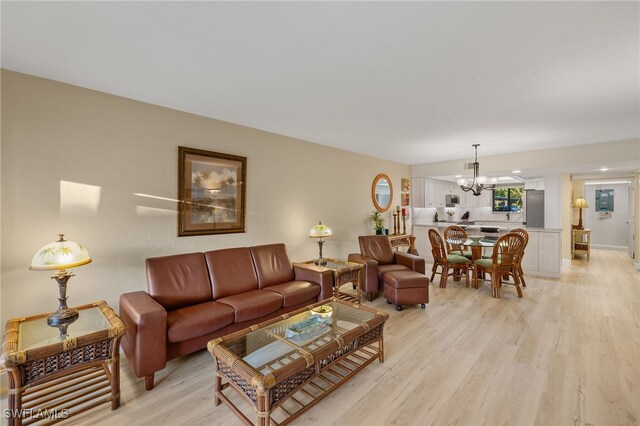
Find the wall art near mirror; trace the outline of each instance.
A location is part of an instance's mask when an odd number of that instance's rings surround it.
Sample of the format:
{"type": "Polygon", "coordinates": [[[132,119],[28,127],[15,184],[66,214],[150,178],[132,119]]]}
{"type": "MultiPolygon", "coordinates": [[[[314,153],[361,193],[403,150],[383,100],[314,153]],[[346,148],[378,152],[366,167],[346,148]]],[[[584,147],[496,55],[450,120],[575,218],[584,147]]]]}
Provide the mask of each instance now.
{"type": "Polygon", "coordinates": [[[410,179],[406,178],[402,178],[401,181],[401,192],[409,192],[410,188],[410,179]]]}

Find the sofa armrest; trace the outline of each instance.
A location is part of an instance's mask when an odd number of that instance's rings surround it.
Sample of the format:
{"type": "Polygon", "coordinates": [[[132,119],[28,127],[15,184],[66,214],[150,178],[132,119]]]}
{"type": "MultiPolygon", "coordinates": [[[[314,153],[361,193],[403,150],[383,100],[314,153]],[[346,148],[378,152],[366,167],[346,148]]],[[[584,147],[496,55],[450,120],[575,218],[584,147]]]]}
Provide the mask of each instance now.
{"type": "Polygon", "coordinates": [[[164,368],[166,364],[167,313],[164,307],[157,302],[147,293],[142,291],[121,294],[119,302],[119,316],[128,328],[121,340],[122,347],[136,376],[141,377],[150,375],[164,368]]]}
{"type": "Polygon", "coordinates": [[[411,254],[398,251],[395,253],[396,263],[404,266],[408,267],[414,271],[424,274],[425,272],[425,261],[423,258],[411,254]]]}
{"type": "Polygon", "coordinates": [[[328,299],[333,296],[333,272],[329,269],[317,266],[314,264],[307,264],[297,263],[293,265],[294,269],[295,279],[297,280],[313,282],[320,285],[321,289],[320,293],[318,297],[318,301],[328,299]]]}
{"type": "Polygon", "coordinates": [[[378,267],[378,262],[370,257],[357,253],[352,253],[348,255],[348,261],[357,263],[364,264],[363,279],[363,288],[366,293],[376,293],[380,290],[379,286],[378,267]]]}

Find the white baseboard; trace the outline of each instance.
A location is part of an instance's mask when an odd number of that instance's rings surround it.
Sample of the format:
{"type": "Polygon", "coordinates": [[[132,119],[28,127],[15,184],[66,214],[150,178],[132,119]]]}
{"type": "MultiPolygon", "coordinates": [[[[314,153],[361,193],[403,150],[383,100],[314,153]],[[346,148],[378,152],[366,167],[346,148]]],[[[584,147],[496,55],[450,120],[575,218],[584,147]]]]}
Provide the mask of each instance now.
{"type": "Polygon", "coordinates": [[[629,248],[626,246],[617,246],[605,245],[601,245],[591,244],[591,248],[596,249],[610,250],[621,251],[628,251],[629,248]]]}
{"type": "Polygon", "coordinates": [[[571,266],[571,259],[562,259],[562,262],[561,267],[563,268],[567,268],[571,266]]]}

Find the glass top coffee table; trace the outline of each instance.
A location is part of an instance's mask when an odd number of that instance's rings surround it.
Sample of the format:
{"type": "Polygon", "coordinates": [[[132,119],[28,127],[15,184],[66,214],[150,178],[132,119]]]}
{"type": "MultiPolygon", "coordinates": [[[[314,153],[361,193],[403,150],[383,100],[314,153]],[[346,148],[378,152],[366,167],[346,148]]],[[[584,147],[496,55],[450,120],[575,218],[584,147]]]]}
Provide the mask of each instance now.
{"type": "Polygon", "coordinates": [[[225,402],[243,422],[253,424],[249,417],[257,413],[259,425],[280,424],[287,423],[307,410],[343,383],[375,360],[384,361],[383,328],[389,314],[356,304],[351,304],[334,297],[275,319],[209,342],[208,348],[215,360],[216,379],[215,388],[215,405],[225,402]],[[248,402],[243,408],[232,402],[230,396],[223,391],[231,387],[248,402]]]}

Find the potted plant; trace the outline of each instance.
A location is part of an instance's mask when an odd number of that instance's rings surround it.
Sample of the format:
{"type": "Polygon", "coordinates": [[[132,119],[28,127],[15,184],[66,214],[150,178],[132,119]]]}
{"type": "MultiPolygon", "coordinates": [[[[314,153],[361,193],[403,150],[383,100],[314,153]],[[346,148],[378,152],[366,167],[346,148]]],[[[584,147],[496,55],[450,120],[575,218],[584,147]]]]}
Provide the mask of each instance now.
{"type": "Polygon", "coordinates": [[[369,219],[373,222],[376,233],[377,234],[384,234],[384,230],[385,222],[384,218],[380,212],[378,211],[374,211],[370,214],[369,219]]]}

